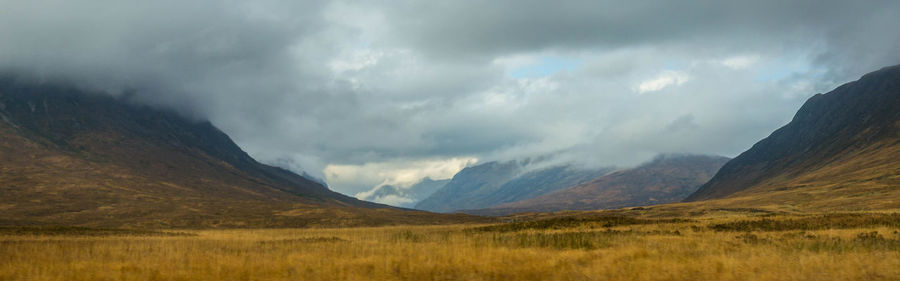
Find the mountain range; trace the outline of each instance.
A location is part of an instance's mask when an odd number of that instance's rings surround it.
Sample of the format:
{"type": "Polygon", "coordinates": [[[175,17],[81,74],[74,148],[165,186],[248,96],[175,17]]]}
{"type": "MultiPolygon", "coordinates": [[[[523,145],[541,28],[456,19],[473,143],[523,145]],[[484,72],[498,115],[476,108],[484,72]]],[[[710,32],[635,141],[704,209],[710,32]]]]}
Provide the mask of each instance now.
{"type": "Polygon", "coordinates": [[[538,196],[587,181],[609,172],[610,168],[598,169],[588,169],[572,165],[553,165],[548,167],[530,168],[537,164],[530,160],[491,162],[465,168],[458,173],[445,185],[429,197],[415,205],[416,209],[438,212],[451,212],[459,210],[487,208],[495,205],[538,196]]]}
{"type": "MultiPolygon", "coordinates": [[[[119,97],[66,84],[2,75],[0,83],[0,225],[62,225],[153,228],[353,226],[471,222],[486,222],[490,219],[463,214],[437,214],[359,200],[330,190],[326,185],[293,172],[256,161],[209,121],[189,119],[176,112],[131,102],[127,95],[119,97]]],[[[811,96],[790,122],[733,159],[696,155],[664,155],[632,169],[588,168],[572,165],[544,165],[531,160],[486,163],[465,168],[449,180],[426,179],[410,187],[383,185],[360,198],[435,212],[462,212],[481,215],[506,215],[515,213],[605,209],[651,205],[655,208],[748,208],[789,212],[900,209],[900,65],[880,69],[826,93],[811,96]],[[685,199],[686,203],[657,205],[685,199]]]]}
{"type": "Polygon", "coordinates": [[[761,209],[786,212],[890,209],[900,208],[900,66],[891,66],[865,75],[857,81],[847,83],[825,94],[817,94],[808,99],[790,122],[733,159],[721,157],[689,155],[661,157],[632,169],[625,169],[566,186],[556,185],[548,192],[536,187],[543,184],[541,179],[518,176],[515,163],[491,163],[462,172],[433,198],[416,206],[433,211],[457,211],[481,215],[507,215],[524,212],[551,212],[555,211],[609,209],[670,203],[683,200],[690,204],[660,205],[669,208],[731,209],[736,208],[761,209]],[[509,194],[523,194],[516,199],[502,198],[509,194]],[[517,182],[501,188],[504,184],[517,182]]]}
{"type": "Polygon", "coordinates": [[[612,209],[633,206],[642,206],[678,202],[697,190],[698,187],[708,181],[729,158],[716,156],[692,155],[660,155],[651,161],[633,168],[618,171],[572,186],[543,195],[514,202],[502,204],[479,210],[464,210],[465,213],[484,215],[506,215],[525,212],[550,212],[568,210],[581,210],[612,209]]]}

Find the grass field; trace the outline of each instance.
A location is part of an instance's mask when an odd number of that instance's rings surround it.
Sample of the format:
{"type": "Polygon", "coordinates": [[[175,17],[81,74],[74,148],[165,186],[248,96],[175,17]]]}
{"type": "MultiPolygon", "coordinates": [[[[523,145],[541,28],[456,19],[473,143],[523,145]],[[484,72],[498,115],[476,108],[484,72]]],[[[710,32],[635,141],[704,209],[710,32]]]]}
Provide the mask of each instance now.
{"type": "Polygon", "coordinates": [[[0,280],[896,280],[900,279],[900,214],[878,213],[817,215],[770,215],[732,214],[672,219],[658,219],[597,215],[577,218],[567,217],[504,224],[321,229],[270,229],[147,231],[101,230],[82,228],[0,228],[0,280]]]}

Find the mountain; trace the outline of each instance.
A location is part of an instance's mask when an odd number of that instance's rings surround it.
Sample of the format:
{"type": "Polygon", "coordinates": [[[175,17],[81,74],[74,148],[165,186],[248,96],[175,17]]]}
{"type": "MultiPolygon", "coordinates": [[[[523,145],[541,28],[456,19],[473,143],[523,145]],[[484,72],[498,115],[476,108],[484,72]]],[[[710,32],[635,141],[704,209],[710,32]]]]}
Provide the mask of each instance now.
{"type": "Polygon", "coordinates": [[[208,122],[188,120],[173,112],[130,103],[123,99],[58,83],[44,83],[12,76],[3,76],[0,80],[0,192],[0,225],[72,225],[114,227],[269,227],[324,225],[366,225],[446,221],[458,218],[400,209],[358,200],[332,191],[323,185],[286,170],[259,163],[238,147],[228,136],[208,122]]]}
{"type": "Polygon", "coordinates": [[[467,209],[485,208],[499,204],[538,196],[596,178],[610,171],[610,169],[586,169],[570,165],[556,165],[532,170],[528,166],[537,164],[527,160],[522,161],[496,162],[490,162],[466,168],[457,173],[445,186],[415,206],[416,209],[440,212],[449,212],[467,209]]]}
{"type": "Polygon", "coordinates": [[[441,188],[448,183],[451,179],[440,180],[436,180],[426,177],[419,182],[407,188],[401,188],[391,185],[382,185],[374,188],[370,191],[357,194],[358,199],[401,207],[412,208],[417,203],[426,198],[441,188]]]}
{"type": "Polygon", "coordinates": [[[504,183],[515,177],[519,172],[521,168],[519,163],[514,161],[502,163],[498,162],[490,162],[470,167],[466,167],[455,175],[450,182],[430,196],[415,205],[416,209],[438,212],[449,212],[475,204],[473,201],[478,201],[479,197],[483,197],[495,191],[504,183]]]}
{"type": "Polygon", "coordinates": [[[490,202],[490,206],[532,198],[589,181],[615,170],[613,168],[591,169],[587,169],[570,165],[558,165],[527,172],[505,183],[492,194],[485,197],[483,201],[490,202]]]}
{"type": "Polygon", "coordinates": [[[782,208],[823,209],[900,208],[900,66],[891,66],[865,75],[857,81],[847,83],[826,94],[817,94],[806,101],[791,121],[729,162],[709,182],[685,200],[692,201],[726,198],[740,198],[746,205],[778,205],[782,208]]]}
{"type": "Polygon", "coordinates": [[[618,171],[581,184],[536,197],[479,210],[467,210],[463,213],[486,215],[505,215],[524,212],[547,212],[567,210],[585,210],[606,209],[667,203],[680,201],[692,193],[701,185],[711,178],[720,167],[728,161],[726,157],[695,155],[662,155],[649,162],[634,168],[618,171]]]}

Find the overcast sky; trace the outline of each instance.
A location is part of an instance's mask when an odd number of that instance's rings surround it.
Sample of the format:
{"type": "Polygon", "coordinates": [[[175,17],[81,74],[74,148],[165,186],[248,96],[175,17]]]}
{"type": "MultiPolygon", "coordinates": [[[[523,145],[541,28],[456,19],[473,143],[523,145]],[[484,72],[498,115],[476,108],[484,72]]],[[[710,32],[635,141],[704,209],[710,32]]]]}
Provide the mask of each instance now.
{"type": "Polygon", "coordinates": [[[64,79],[115,94],[127,89],[136,90],[137,101],[176,109],[193,118],[211,120],[257,159],[325,178],[332,189],[352,196],[382,183],[408,185],[424,177],[447,178],[465,166],[488,161],[542,156],[594,166],[637,164],[659,153],[683,152],[735,156],[786,122],[807,98],[882,67],[900,63],[900,1],[720,1],[531,1],[527,0],[459,1],[244,1],[0,0],[0,69],[55,79],[64,79]]]}

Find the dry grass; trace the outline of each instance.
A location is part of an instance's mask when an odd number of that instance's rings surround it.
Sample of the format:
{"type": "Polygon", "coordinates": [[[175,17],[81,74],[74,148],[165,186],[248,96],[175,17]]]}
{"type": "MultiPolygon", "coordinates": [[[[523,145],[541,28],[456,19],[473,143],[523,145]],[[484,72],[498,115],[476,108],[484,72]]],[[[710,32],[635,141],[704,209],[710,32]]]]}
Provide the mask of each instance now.
{"type": "Polygon", "coordinates": [[[24,233],[6,231],[0,234],[0,280],[895,280],[900,279],[900,232],[893,215],[872,214],[872,219],[861,219],[858,214],[845,217],[852,223],[844,225],[840,216],[830,216],[831,220],[809,227],[810,216],[764,216],[744,214],[725,217],[701,217],[688,220],[618,220],[610,218],[563,220],[524,224],[508,224],[516,227],[488,228],[468,225],[322,229],[281,229],[185,231],[195,236],[134,232],[95,233],[81,229],[68,235],[35,231],[24,233]],[[761,226],[778,226],[757,230],[761,226]]]}

